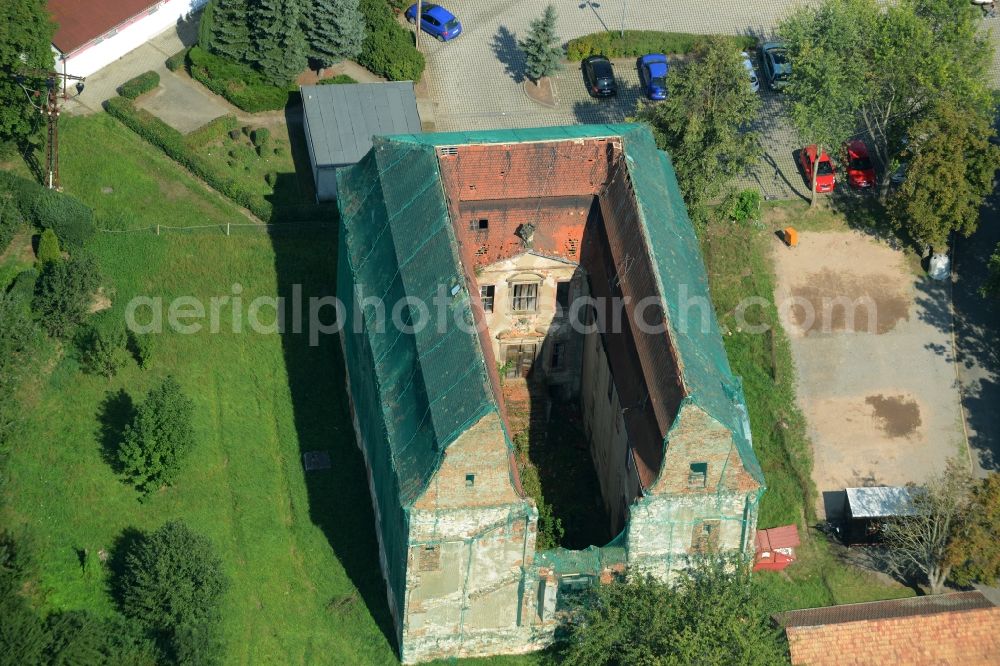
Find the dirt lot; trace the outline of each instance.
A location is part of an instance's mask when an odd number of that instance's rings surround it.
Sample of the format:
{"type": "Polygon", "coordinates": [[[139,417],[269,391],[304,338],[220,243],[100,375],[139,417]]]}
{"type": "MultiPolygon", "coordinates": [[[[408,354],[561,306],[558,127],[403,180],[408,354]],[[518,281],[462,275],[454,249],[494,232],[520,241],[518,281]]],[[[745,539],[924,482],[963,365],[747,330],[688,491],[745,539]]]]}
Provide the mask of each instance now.
{"type": "Polygon", "coordinates": [[[807,419],[814,452],[813,477],[819,492],[819,515],[837,513],[845,487],[915,483],[938,471],[948,457],[965,453],[952,353],[950,299],[947,286],[914,274],[903,254],[857,231],[801,232],[799,246],[790,250],[775,240],[776,299],[791,345],[799,379],[798,400],[807,419]]]}

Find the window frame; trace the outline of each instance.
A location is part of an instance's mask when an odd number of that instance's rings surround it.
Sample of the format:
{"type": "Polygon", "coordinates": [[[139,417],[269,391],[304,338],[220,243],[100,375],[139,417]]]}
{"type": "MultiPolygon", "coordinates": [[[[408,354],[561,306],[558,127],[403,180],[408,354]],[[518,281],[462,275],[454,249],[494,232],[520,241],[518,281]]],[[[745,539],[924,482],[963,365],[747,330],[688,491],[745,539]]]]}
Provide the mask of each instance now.
{"type": "Polygon", "coordinates": [[[538,312],[538,300],[541,283],[536,281],[521,281],[510,283],[510,312],[515,313],[531,314],[538,312]],[[532,291],[530,295],[519,295],[519,289],[525,289],[529,287],[532,291]],[[520,301],[520,305],[525,305],[530,302],[531,307],[518,307],[520,301]]]}
{"type": "Polygon", "coordinates": [[[496,285],[492,284],[486,284],[484,285],[480,285],[480,299],[484,312],[493,313],[495,309],[495,289],[496,285]]]}

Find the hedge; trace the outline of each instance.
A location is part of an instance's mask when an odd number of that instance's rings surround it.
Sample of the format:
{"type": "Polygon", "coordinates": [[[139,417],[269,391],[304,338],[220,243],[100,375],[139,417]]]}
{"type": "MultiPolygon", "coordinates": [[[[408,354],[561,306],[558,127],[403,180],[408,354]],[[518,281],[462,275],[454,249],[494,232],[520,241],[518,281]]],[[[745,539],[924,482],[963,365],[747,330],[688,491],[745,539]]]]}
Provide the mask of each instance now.
{"type": "Polygon", "coordinates": [[[160,84],[160,77],[158,73],[154,71],[147,71],[127,81],[119,86],[117,90],[120,95],[129,99],[135,99],[142,95],[155,89],[160,84]]]}
{"type": "Polygon", "coordinates": [[[412,33],[398,23],[390,6],[385,0],[361,0],[359,6],[365,18],[366,34],[357,62],[370,71],[393,81],[419,81],[425,67],[425,57],[415,48],[412,33]]]}
{"type": "Polygon", "coordinates": [[[212,91],[222,96],[239,108],[250,113],[283,109],[288,102],[289,94],[298,90],[295,85],[280,87],[269,84],[257,71],[250,67],[210,53],[198,46],[192,46],[187,55],[191,76],[212,91]]]}
{"type": "Polygon", "coordinates": [[[132,101],[122,97],[115,97],[104,103],[108,113],[164,152],[169,157],[183,166],[222,194],[248,210],[264,221],[270,221],[273,211],[272,205],[261,196],[246,190],[227,174],[222,173],[214,163],[201,157],[192,150],[181,133],[155,116],[142,109],[136,109],[132,101]]]}
{"type": "Polygon", "coordinates": [[[164,62],[169,71],[177,71],[181,69],[186,65],[189,49],[185,48],[171,56],[164,62]]]}
{"type": "MultiPolygon", "coordinates": [[[[609,58],[624,57],[636,57],[649,53],[686,54],[691,52],[705,39],[706,35],[678,32],[645,31],[627,30],[622,37],[619,32],[601,32],[583,36],[569,41],[566,48],[567,58],[572,61],[579,61],[592,55],[603,55],[609,58]]],[[[732,36],[734,47],[740,50],[752,50],[756,44],[756,39],[748,36],[732,36]]]]}
{"type": "Polygon", "coordinates": [[[193,148],[197,148],[205,145],[213,141],[220,140],[228,133],[239,128],[239,120],[235,114],[227,114],[218,117],[210,121],[189,133],[185,136],[185,140],[188,145],[193,148]]]}

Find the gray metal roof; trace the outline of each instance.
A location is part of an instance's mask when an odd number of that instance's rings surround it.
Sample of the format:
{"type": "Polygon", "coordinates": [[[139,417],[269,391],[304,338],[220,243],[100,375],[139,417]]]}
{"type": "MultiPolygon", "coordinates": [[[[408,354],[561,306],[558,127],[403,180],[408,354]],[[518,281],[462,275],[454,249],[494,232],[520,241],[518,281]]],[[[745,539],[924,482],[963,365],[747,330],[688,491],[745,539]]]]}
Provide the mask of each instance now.
{"type": "Polygon", "coordinates": [[[345,165],[357,163],[372,148],[372,137],[376,135],[418,134],[421,130],[412,81],[380,83],[343,84],[301,86],[301,92],[312,152],[317,166],[345,165]]]}
{"type": "Polygon", "coordinates": [[[913,515],[914,509],[911,503],[912,491],[905,487],[863,487],[859,488],[847,488],[846,492],[851,515],[855,518],[870,518],[905,515],[913,515]]]}

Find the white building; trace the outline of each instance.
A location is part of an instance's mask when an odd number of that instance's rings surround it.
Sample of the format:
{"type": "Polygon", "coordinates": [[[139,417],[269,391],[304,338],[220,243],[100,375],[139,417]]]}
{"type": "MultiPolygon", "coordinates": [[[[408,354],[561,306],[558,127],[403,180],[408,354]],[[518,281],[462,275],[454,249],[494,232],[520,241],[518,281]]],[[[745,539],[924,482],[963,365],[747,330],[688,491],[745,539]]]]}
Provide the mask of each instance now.
{"type": "Polygon", "coordinates": [[[56,53],[56,66],[58,71],[78,76],[88,76],[120,58],[176,24],[180,20],[203,6],[208,0],[49,0],[48,7],[58,28],[53,39],[53,48],[56,53]]]}

